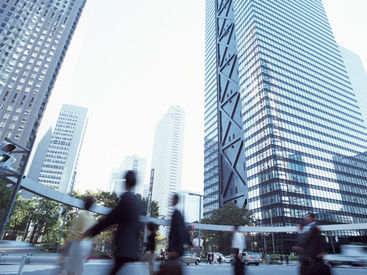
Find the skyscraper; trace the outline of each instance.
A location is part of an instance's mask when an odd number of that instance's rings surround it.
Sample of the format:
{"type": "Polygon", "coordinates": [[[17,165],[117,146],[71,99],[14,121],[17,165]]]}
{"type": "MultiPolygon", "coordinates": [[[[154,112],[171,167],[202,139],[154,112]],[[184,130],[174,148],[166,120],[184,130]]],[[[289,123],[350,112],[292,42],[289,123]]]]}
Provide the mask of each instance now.
{"type": "Polygon", "coordinates": [[[227,181],[228,164],[245,169],[239,172],[244,181],[238,177],[233,183],[233,200],[242,195],[248,199],[247,206],[263,224],[285,225],[297,223],[308,212],[317,212],[320,220],[333,223],[367,222],[367,161],[365,155],[367,148],[366,129],[338,46],[335,40],[322,4],[321,0],[269,0],[265,1],[255,0],[206,0],[206,72],[204,209],[204,215],[208,216],[213,209],[220,207],[227,201],[226,195],[231,187],[227,181]],[[231,159],[225,151],[233,143],[235,149],[240,147],[240,138],[243,143],[243,148],[235,151],[238,158],[231,159]],[[231,134],[230,124],[236,124],[237,133],[242,129],[242,138],[231,134]],[[245,186],[245,192],[235,188],[245,186]]]}
{"type": "Polygon", "coordinates": [[[125,187],[123,183],[124,174],[129,170],[135,171],[137,175],[137,183],[133,190],[135,194],[140,194],[143,198],[144,190],[144,183],[146,163],[146,159],[140,157],[136,155],[130,155],[125,157],[125,158],[119,169],[114,169],[111,176],[110,188],[110,192],[114,192],[119,195],[126,191],[125,187]]]}
{"type": "Polygon", "coordinates": [[[60,112],[56,125],[49,143],[46,154],[44,154],[44,145],[38,147],[31,165],[29,173],[30,177],[45,185],[53,187],[59,191],[65,193],[70,192],[72,189],[77,170],[77,165],[81,147],[82,145],[87,124],[87,108],[64,104],[60,112]],[[41,170],[39,168],[41,162],[41,170]]]}
{"type": "Polygon", "coordinates": [[[358,55],[347,49],[339,46],[343,59],[345,65],[354,91],[356,95],[357,100],[365,122],[367,126],[367,96],[366,98],[367,92],[367,74],[360,58],[358,55]]]}
{"type": "Polygon", "coordinates": [[[152,199],[158,202],[159,208],[159,214],[167,218],[169,218],[172,209],[169,207],[169,203],[173,194],[178,191],[181,187],[182,152],[183,148],[184,122],[184,110],[178,106],[173,106],[166,112],[156,127],[154,140],[152,160],[152,169],[154,169],[154,175],[152,199]]]}
{"type": "Polygon", "coordinates": [[[193,192],[181,190],[180,193],[180,201],[178,207],[183,215],[185,219],[185,222],[196,222],[200,221],[199,216],[200,212],[202,216],[202,209],[200,211],[200,207],[202,208],[202,201],[199,196],[201,196],[199,194],[195,194],[195,192],[193,192]],[[200,206],[200,201],[201,201],[201,205],[200,206]]]}
{"type": "Polygon", "coordinates": [[[56,78],[85,3],[85,0],[2,0],[0,4],[0,141],[7,137],[24,146],[30,147],[34,140],[56,78]]]}

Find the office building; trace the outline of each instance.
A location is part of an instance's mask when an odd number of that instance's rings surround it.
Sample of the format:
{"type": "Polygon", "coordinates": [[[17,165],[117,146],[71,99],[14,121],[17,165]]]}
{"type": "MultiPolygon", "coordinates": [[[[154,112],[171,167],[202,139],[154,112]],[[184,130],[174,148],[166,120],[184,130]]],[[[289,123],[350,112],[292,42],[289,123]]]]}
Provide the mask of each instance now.
{"type": "Polygon", "coordinates": [[[178,207],[183,215],[185,220],[185,222],[196,222],[200,221],[200,214],[203,215],[202,207],[203,203],[203,200],[199,198],[201,197],[199,196],[203,196],[194,192],[186,191],[183,190],[179,192],[180,200],[178,207]]]}
{"type": "Polygon", "coordinates": [[[110,192],[114,192],[119,196],[126,191],[125,186],[123,183],[125,173],[130,170],[134,171],[137,175],[137,183],[133,190],[135,194],[139,194],[143,197],[144,189],[144,184],[146,164],[146,159],[140,157],[136,155],[130,155],[126,156],[120,167],[121,168],[114,169],[111,175],[110,188],[110,192]]]}
{"type": "Polygon", "coordinates": [[[152,199],[158,202],[160,216],[164,217],[168,219],[171,215],[172,209],[169,205],[173,194],[181,188],[182,153],[183,147],[184,123],[184,110],[178,106],[173,106],[166,112],[158,124],[155,129],[155,133],[151,168],[154,169],[154,173],[152,199]]]}
{"type": "Polygon", "coordinates": [[[367,222],[367,161],[365,155],[367,148],[366,128],[338,46],[331,29],[321,0],[304,1],[268,0],[234,0],[230,1],[206,0],[206,77],[205,106],[205,140],[204,215],[208,217],[213,210],[229,202],[238,202],[238,198],[247,199],[247,206],[262,224],[285,225],[296,224],[309,212],[316,212],[323,223],[351,223],[367,222]]]}
{"type": "Polygon", "coordinates": [[[367,125],[367,74],[364,67],[362,62],[359,56],[351,51],[343,47],[339,46],[341,54],[349,76],[353,89],[356,95],[357,100],[365,122],[365,125],[367,125]]]}
{"type": "MultiPolygon", "coordinates": [[[[77,164],[87,124],[87,108],[64,104],[62,107],[53,132],[47,148],[46,154],[44,153],[45,149],[45,145],[42,139],[33,158],[29,173],[31,178],[45,185],[52,187],[61,192],[67,193],[72,191],[75,177],[77,172],[77,164]],[[43,165],[39,170],[40,163],[43,165]]],[[[47,132],[44,140],[49,134],[47,132]]]]}
{"type": "MultiPolygon", "coordinates": [[[[0,5],[0,141],[9,138],[24,146],[31,147],[35,139],[38,128],[61,65],[84,6],[86,0],[1,0],[0,5]]],[[[17,161],[16,166],[24,162],[17,161]]]]}

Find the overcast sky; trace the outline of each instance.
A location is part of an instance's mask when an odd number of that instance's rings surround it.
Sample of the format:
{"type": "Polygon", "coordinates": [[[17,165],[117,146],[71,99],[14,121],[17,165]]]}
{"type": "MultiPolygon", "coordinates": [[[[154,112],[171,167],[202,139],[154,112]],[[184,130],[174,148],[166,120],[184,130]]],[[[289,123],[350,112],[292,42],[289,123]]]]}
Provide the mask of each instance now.
{"type": "MultiPolygon", "coordinates": [[[[50,126],[55,124],[58,113],[63,103],[78,105],[89,108],[89,121],[85,139],[80,157],[75,188],[81,191],[88,189],[108,189],[110,171],[115,167],[119,167],[125,156],[129,154],[137,154],[147,159],[147,175],[150,168],[154,131],[154,127],[167,109],[172,105],[180,105],[186,112],[182,188],[203,193],[203,133],[204,91],[204,34],[205,0],[136,0],[132,1],[110,0],[88,0],[61,69],[44,116],[37,139],[41,137],[50,126]]],[[[367,7],[367,0],[323,0],[337,42],[361,56],[365,67],[367,66],[367,38],[366,34],[367,18],[365,14],[367,7]]]]}

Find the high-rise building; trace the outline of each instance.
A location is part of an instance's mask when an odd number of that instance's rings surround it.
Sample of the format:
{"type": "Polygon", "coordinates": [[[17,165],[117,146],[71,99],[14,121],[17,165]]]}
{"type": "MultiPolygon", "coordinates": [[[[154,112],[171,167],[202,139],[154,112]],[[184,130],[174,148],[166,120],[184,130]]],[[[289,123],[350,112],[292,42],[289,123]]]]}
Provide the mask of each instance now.
{"type": "Polygon", "coordinates": [[[200,194],[196,194],[195,192],[185,191],[181,190],[183,191],[180,191],[180,201],[178,207],[183,215],[185,219],[185,222],[199,222],[200,212],[202,216],[203,214],[202,208],[203,202],[200,198],[200,194]],[[201,201],[201,205],[200,204],[201,201]],[[201,210],[200,209],[201,206],[201,210]]]}
{"type": "MultiPolygon", "coordinates": [[[[31,147],[35,139],[37,131],[52,89],[86,0],[2,0],[0,4],[0,141],[9,138],[24,146],[31,147]]],[[[23,163],[18,161],[17,165],[23,163]]]]}
{"type": "Polygon", "coordinates": [[[349,50],[340,46],[339,45],[341,54],[349,76],[354,91],[356,95],[357,100],[365,122],[367,126],[367,96],[366,98],[367,92],[367,74],[364,67],[360,57],[356,54],[349,50]]]}
{"type": "Polygon", "coordinates": [[[308,212],[317,212],[319,219],[326,223],[367,222],[367,160],[365,156],[367,149],[367,134],[360,110],[338,47],[331,29],[321,0],[266,0],[206,0],[206,56],[205,137],[204,215],[208,216],[215,209],[230,201],[239,203],[237,198],[247,198],[247,206],[263,224],[285,225],[298,223],[308,212]]]}
{"type": "Polygon", "coordinates": [[[158,202],[159,208],[159,214],[168,219],[172,211],[171,207],[169,207],[169,203],[173,194],[181,188],[182,153],[183,147],[184,123],[184,110],[178,106],[173,106],[166,112],[156,127],[155,132],[151,169],[154,169],[153,189],[152,198],[153,200],[158,202]]]}
{"type": "MultiPolygon", "coordinates": [[[[87,124],[87,108],[64,104],[61,110],[51,138],[47,147],[47,151],[45,155],[45,144],[40,142],[31,164],[29,172],[30,177],[45,185],[52,187],[63,193],[67,193],[72,191],[73,185],[77,170],[77,165],[81,147],[82,145],[87,124]]],[[[45,137],[49,135],[48,132],[45,137]]]]}
{"type": "Polygon", "coordinates": [[[136,155],[130,155],[125,157],[125,158],[119,169],[114,169],[111,176],[110,187],[110,192],[114,192],[119,195],[126,191],[125,186],[123,183],[123,179],[126,171],[130,170],[134,171],[137,175],[137,183],[133,190],[135,194],[140,194],[142,197],[144,193],[144,183],[146,164],[146,159],[140,157],[136,155]]]}

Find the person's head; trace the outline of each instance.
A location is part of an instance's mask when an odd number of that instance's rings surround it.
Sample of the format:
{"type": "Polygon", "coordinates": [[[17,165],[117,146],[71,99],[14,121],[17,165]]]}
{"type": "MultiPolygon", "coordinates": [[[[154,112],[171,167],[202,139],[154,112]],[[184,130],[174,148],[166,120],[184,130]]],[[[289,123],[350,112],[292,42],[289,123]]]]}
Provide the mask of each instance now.
{"type": "Polygon", "coordinates": [[[150,221],[147,225],[148,230],[153,233],[154,231],[155,233],[157,229],[157,225],[155,223],[151,222],[150,221]]]}
{"type": "Polygon", "coordinates": [[[131,170],[126,172],[124,177],[125,181],[125,184],[126,190],[131,190],[136,184],[136,175],[134,171],[131,170]]]}
{"type": "Polygon", "coordinates": [[[177,193],[176,193],[172,196],[172,200],[171,204],[172,206],[176,206],[177,205],[179,201],[179,197],[177,193]]]}
{"type": "Polygon", "coordinates": [[[302,231],[304,227],[304,222],[303,224],[302,222],[297,225],[298,226],[298,230],[301,231],[302,231]]]}
{"type": "Polygon", "coordinates": [[[94,197],[92,196],[87,196],[84,201],[84,206],[85,210],[89,210],[93,204],[94,202],[94,197]]]}
{"type": "Polygon", "coordinates": [[[306,223],[309,224],[315,221],[315,214],[313,213],[309,213],[306,218],[306,223]]]}
{"type": "Polygon", "coordinates": [[[232,230],[234,233],[238,231],[238,225],[235,225],[232,230]]]}

